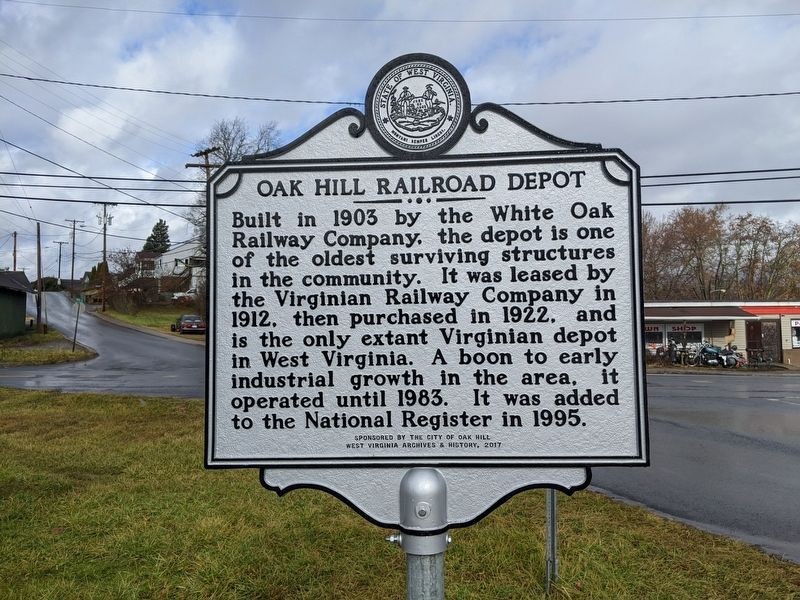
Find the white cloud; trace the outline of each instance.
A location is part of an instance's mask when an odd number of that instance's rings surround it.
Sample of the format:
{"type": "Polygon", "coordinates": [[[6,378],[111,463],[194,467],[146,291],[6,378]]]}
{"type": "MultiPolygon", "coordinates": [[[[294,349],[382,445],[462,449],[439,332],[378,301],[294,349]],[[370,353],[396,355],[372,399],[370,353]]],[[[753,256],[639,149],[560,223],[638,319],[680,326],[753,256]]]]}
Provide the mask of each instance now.
{"type": "MultiPolygon", "coordinates": [[[[362,101],[370,79],[381,66],[401,53],[436,53],[462,69],[475,101],[521,101],[653,97],[799,90],[800,17],[570,22],[526,22],[533,18],[623,17],[798,12],[793,2],[687,2],[584,1],[565,4],[505,0],[429,2],[425,0],[335,3],[300,0],[265,3],[231,0],[219,12],[297,17],[385,19],[362,22],[179,16],[0,3],[0,72],[118,86],[278,98],[362,101]],[[516,22],[435,23],[435,19],[521,19],[516,22]]],[[[140,177],[147,171],[169,178],[195,178],[196,170],[183,167],[215,120],[239,116],[254,125],[275,119],[288,142],[340,107],[325,105],[224,100],[69,87],[0,77],[0,94],[105,150],[106,154],[62,132],[0,99],[0,137],[85,174],[140,177]]],[[[776,98],[602,105],[513,107],[514,112],[556,136],[621,148],[639,162],[644,174],[795,166],[800,127],[799,96],[776,98]]],[[[789,181],[644,189],[644,202],[794,197],[794,182],[789,181]]],[[[110,232],[141,239],[109,238],[109,247],[140,247],[157,219],[166,218],[175,242],[193,235],[185,220],[157,209],[119,206],[110,232]]],[[[0,208],[66,226],[64,219],[83,219],[95,231],[98,206],[1,199],[0,208]]],[[[10,266],[10,244],[2,244],[11,231],[20,231],[20,261],[32,271],[35,226],[29,220],[0,213],[0,266],[10,266]]],[[[0,148],[0,166],[4,171],[59,172],[58,168],[10,146],[0,148]]],[[[26,195],[127,202],[133,199],[117,193],[24,188],[26,195]]],[[[80,273],[99,259],[101,241],[96,233],[78,233],[80,273]]],[[[800,208],[789,204],[745,206],[751,210],[800,221],[800,208]]],[[[131,191],[151,202],[192,203],[193,195],[131,191]]],[[[180,12],[185,2],[118,5],[180,12]]],[[[70,231],[43,224],[46,240],[67,239],[70,231]]],[[[44,263],[57,261],[57,248],[50,242],[44,263]]],[[[13,175],[2,175],[0,183],[19,183],[13,175]]],[[[21,188],[0,187],[5,195],[21,188]]]]}

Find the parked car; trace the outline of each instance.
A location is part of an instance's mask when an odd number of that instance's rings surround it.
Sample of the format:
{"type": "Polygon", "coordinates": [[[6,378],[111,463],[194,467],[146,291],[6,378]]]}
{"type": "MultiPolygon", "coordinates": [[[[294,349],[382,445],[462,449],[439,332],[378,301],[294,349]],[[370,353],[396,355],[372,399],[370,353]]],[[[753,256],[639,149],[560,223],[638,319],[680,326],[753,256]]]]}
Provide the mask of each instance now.
{"type": "Polygon", "coordinates": [[[207,327],[205,321],[198,315],[185,314],[177,318],[175,323],[171,324],[170,328],[172,332],[177,332],[181,334],[188,333],[192,333],[205,334],[207,327]]]}
{"type": "Polygon", "coordinates": [[[194,288],[184,291],[172,293],[172,302],[183,301],[190,301],[195,299],[197,295],[197,290],[194,288]]]}

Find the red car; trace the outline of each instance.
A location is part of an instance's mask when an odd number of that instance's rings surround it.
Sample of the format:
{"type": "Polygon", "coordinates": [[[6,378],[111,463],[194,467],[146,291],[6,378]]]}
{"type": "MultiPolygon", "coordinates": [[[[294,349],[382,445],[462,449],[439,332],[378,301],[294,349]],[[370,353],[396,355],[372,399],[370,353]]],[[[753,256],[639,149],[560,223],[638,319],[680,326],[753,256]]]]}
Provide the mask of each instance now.
{"type": "Polygon", "coordinates": [[[200,316],[196,315],[181,315],[171,326],[171,331],[181,333],[191,333],[206,334],[206,324],[200,316]]]}

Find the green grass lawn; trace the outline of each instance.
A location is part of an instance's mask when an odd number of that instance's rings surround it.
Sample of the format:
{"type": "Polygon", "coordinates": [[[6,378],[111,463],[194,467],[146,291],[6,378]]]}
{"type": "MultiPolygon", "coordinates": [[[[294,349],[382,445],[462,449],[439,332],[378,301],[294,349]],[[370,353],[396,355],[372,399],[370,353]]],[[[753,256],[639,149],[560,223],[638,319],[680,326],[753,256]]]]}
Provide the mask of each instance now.
{"type": "MultiPolygon", "coordinates": [[[[193,305],[178,304],[174,305],[160,305],[139,307],[135,313],[124,313],[108,308],[105,314],[115,319],[141,327],[145,327],[180,337],[179,333],[171,332],[170,326],[175,323],[177,318],[184,314],[198,314],[196,309],[193,305]]],[[[191,334],[191,339],[203,342],[206,338],[205,334],[191,334]]]]}
{"type": "Polygon", "coordinates": [[[95,352],[78,344],[73,352],[71,340],[66,339],[63,335],[54,329],[50,329],[47,333],[37,333],[33,330],[27,331],[22,335],[9,338],[0,339],[0,366],[39,365],[87,360],[96,356],[95,352]]]}
{"type": "MultiPolygon", "coordinates": [[[[301,490],[280,497],[260,487],[257,470],[203,470],[203,404],[196,401],[0,389],[0,599],[106,599],[236,599],[388,599],[405,597],[404,554],[383,540],[389,532],[369,524],[344,504],[321,491],[301,490]]],[[[795,599],[800,597],[800,567],[769,556],[741,543],[708,534],[585,490],[569,497],[559,494],[560,582],[550,597],[560,599],[795,599]]],[[[520,493],[475,526],[453,531],[454,541],[445,555],[448,599],[506,599],[543,598],[544,532],[544,494],[540,490],[520,493]]]]}
{"type": "Polygon", "coordinates": [[[161,330],[161,331],[170,332],[170,325],[175,322],[178,317],[183,314],[193,314],[194,306],[170,305],[158,305],[156,306],[147,306],[139,308],[135,313],[124,313],[109,308],[105,311],[107,315],[125,322],[145,327],[149,327],[161,330]]]}

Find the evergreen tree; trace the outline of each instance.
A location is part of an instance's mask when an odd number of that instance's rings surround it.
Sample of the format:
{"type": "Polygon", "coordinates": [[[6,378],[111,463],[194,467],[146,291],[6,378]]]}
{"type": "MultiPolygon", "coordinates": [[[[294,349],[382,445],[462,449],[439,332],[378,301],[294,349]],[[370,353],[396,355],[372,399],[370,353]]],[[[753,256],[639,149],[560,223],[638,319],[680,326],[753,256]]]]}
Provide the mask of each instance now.
{"type": "Polygon", "coordinates": [[[168,251],[170,246],[170,242],[167,223],[163,219],[159,219],[157,223],[154,226],[152,232],[148,237],[143,247],[143,251],[151,251],[161,253],[168,251]]]}

